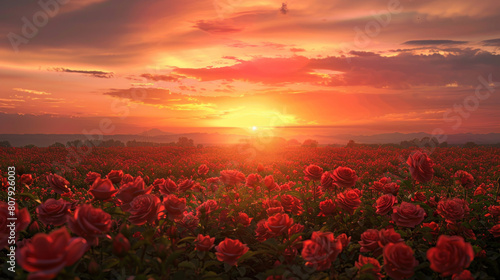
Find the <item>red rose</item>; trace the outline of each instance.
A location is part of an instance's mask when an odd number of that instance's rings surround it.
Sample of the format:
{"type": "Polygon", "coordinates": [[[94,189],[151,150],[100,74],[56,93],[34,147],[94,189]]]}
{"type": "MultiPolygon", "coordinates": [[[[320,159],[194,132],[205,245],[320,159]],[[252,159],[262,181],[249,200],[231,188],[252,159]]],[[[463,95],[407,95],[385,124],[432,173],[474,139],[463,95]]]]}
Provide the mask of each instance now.
{"type": "Polygon", "coordinates": [[[159,186],[162,185],[164,185],[166,181],[164,178],[157,178],[159,179],[155,179],[152,184],[153,185],[153,189],[155,190],[159,190],[159,186]]]}
{"type": "Polygon", "coordinates": [[[403,242],[398,243],[390,243],[385,246],[383,250],[384,269],[388,276],[393,278],[397,280],[409,278],[413,276],[415,267],[418,266],[418,261],[415,259],[413,250],[403,242]]]}
{"type": "Polygon", "coordinates": [[[122,202],[122,206],[121,206],[124,211],[128,211],[130,202],[139,195],[148,194],[152,191],[153,186],[152,186],[144,190],[145,184],[142,178],[138,175],[133,181],[122,185],[116,195],[118,199],[122,202]]]}
{"type": "Polygon", "coordinates": [[[148,222],[153,223],[157,219],[159,212],[164,211],[163,206],[160,205],[160,199],[154,195],[148,194],[144,194],[138,196],[133,199],[130,205],[128,212],[131,214],[128,219],[132,224],[137,225],[142,225],[148,222]]]}
{"type": "Polygon", "coordinates": [[[236,223],[238,223],[246,227],[250,225],[251,221],[254,218],[249,218],[249,217],[246,213],[240,212],[239,212],[237,217],[236,219],[236,223]]]}
{"type": "Polygon", "coordinates": [[[40,231],[40,227],[37,221],[34,221],[28,228],[28,232],[32,233],[36,233],[40,231]]]}
{"type": "Polygon", "coordinates": [[[320,167],[316,165],[311,164],[305,168],[304,172],[306,180],[311,181],[309,180],[315,181],[320,181],[323,173],[323,169],[320,167]]]}
{"type": "Polygon", "coordinates": [[[293,235],[298,233],[302,233],[304,229],[304,226],[296,223],[297,224],[293,224],[288,230],[288,235],[289,237],[293,236],[293,235]]]}
{"type": "Polygon", "coordinates": [[[187,191],[192,189],[194,186],[194,181],[190,179],[184,179],[186,180],[182,180],[178,185],[178,189],[180,193],[183,193],[187,191]]]}
{"type": "Polygon", "coordinates": [[[474,258],[474,254],[473,249],[470,243],[465,242],[463,238],[459,236],[451,236],[441,235],[438,239],[436,247],[430,248],[427,252],[427,257],[431,263],[430,268],[439,273],[444,277],[459,273],[469,266],[474,258]]]}
{"type": "Polygon", "coordinates": [[[411,175],[414,179],[422,183],[426,183],[432,179],[434,172],[433,168],[434,164],[432,160],[425,154],[419,151],[417,151],[410,155],[407,161],[411,175]]]}
{"type": "Polygon", "coordinates": [[[333,179],[330,172],[327,171],[323,173],[321,177],[320,184],[323,191],[330,191],[334,190],[338,186],[333,183],[333,179]]]}
{"type": "Polygon", "coordinates": [[[412,201],[416,201],[425,202],[427,199],[424,193],[420,192],[415,192],[414,197],[413,196],[412,201]]]}
{"type": "Polygon", "coordinates": [[[101,178],[101,175],[99,173],[93,172],[88,172],[84,181],[85,181],[85,183],[92,185],[95,181],[96,179],[101,178]]]}
{"type": "Polygon", "coordinates": [[[262,220],[257,223],[256,231],[255,229],[256,235],[256,239],[261,242],[266,240],[272,236],[270,232],[268,230],[266,226],[266,220],[262,220]]]}
{"type": "Polygon", "coordinates": [[[404,242],[404,240],[402,239],[400,234],[396,232],[393,228],[388,228],[390,229],[381,229],[379,232],[379,244],[382,248],[383,247],[390,243],[395,243],[404,242]]]}
{"type": "MultiPolygon", "coordinates": [[[[8,204],[0,201],[0,249],[2,249],[9,244],[8,243],[11,231],[8,225],[13,221],[6,220],[11,217],[9,208],[8,204]]],[[[14,212],[14,217],[18,218],[15,222],[15,232],[19,233],[21,231],[26,229],[31,222],[31,218],[27,208],[22,208],[24,209],[19,210],[17,204],[16,204],[14,212]]],[[[19,234],[16,234],[16,241],[19,234]]]]}
{"type": "Polygon", "coordinates": [[[199,218],[191,212],[189,212],[185,211],[181,220],[176,222],[179,223],[177,224],[189,230],[193,230],[197,228],[199,223],[199,218]]]}
{"type": "Polygon", "coordinates": [[[269,192],[279,187],[277,183],[275,183],[274,178],[272,175],[269,175],[264,178],[264,183],[269,192]]]}
{"type": "Polygon", "coordinates": [[[53,231],[49,234],[39,233],[34,236],[31,241],[22,247],[17,249],[16,254],[18,264],[25,270],[31,273],[27,279],[53,279],[64,267],[72,265],[80,259],[88,249],[87,242],[82,238],[71,238],[65,227],[53,231]]]}
{"type": "Polygon", "coordinates": [[[164,195],[167,195],[176,193],[178,189],[178,187],[174,181],[170,179],[157,179],[153,182],[153,186],[157,187],[160,193],[164,195]]]}
{"type": "Polygon", "coordinates": [[[70,192],[68,185],[70,184],[67,180],[60,176],[56,174],[52,174],[46,175],[46,179],[49,185],[56,193],[61,194],[65,193],[70,192]]]}
{"type": "Polygon", "coordinates": [[[478,186],[474,192],[474,196],[484,195],[488,192],[485,189],[480,186],[479,187],[478,186]]]}
{"type": "Polygon", "coordinates": [[[399,207],[394,207],[392,217],[393,221],[399,226],[406,227],[414,227],[419,224],[424,220],[425,216],[425,211],[419,205],[415,205],[411,203],[406,202],[402,202],[399,207]]]}
{"type": "Polygon", "coordinates": [[[180,200],[177,196],[173,195],[169,195],[167,196],[166,196],[163,202],[164,205],[168,215],[168,218],[173,220],[181,218],[186,208],[186,199],[184,198],[180,198],[180,200]]]}
{"type": "Polygon", "coordinates": [[[278,213],[273,216],[269,217],[265,224],[266,228],[275,236],[287,231],[292,225],[295,222],[286,214],[278,213]]]}
{"type": "Polygon", "coordinates": [[[375,256],[376,255],[380,255],[376,253],[377,249],[380,249],[379,240],[379,231],[375,229],[369,229],[367,230],[361,234],[361,241],[357,242],[363,247],[360,248],[360,252],[373,252],[375,256]]]}
{"type": "Polygon", "coordinates": [[[86,239],[90,246],[98,245],[98,238],[110,230],[111,226],[111,215],[99,208],[95,208],[91,205],[87,204],[79,207],[75,210],[74,216],[70,216],[68,220],[68,226],[72,232],[86,239]]]}
{"type": "Polygon", "coordinates": [[[475,280],[470,271],[468,270],[464,270],[459,274],[455,274],[452,276],[452,280],[475,280]]]}
{"type": "Polygon", "coordinates": [[[196,250],[201,251],[209,251],[214,245],[215,237],[212,237],[212,239],[209,235],[205,236],[201,235],[203,234],[198,234],[198,235],[194,242],[196,246],[196,250]]]}
{"type": "Polygon", "coordinates": [[[265,171],[265,168],[262,163],[259,163],[257,168],[257,172],[261,173],[261,172],[265,171]]]}
{"type": "Polygon", "coordinates": [[[134,181],[134,177],[132,175],[128,174],[123,174],[121,181],[119,182],[121,186],[122,185],[123,185],[134,181]]]}
{"type": "Polygon", "coordinates": [[[250,188],[254,188],[259,184],[262,179],[262,177],[258,174],[249,174],[246,179],[246,183],[245,186],[250,188]]]}
{"type": "Polygon", "coordinates": [[[198,174],[201,175],[206,175],[208,173],[209,169],[207,165],[205,164],[203,164],[199,166],[198,169],[198,174]]]}
{"type": "Polygon", "coordinates": [[[376,204],[376,213],[380,215],[385,215],[392,211],[394,204],[398,203],[397,197],[391,194],[386,194],[377,199],[376,204]]]}
{"type": "Polygon", "coordinates": [[[358,274],[363,275],[369,274],[372,276],[371,279],[383,279],[383,275],[379,272],[381,271],[381,267],[380,263],[376,259],[359,255],[358,259],[355,263],[356,268],[358,268],[358,274]],[[368,264],[372,265],[370,266],[372,267],[366,267],[364,268],[362,267],[368,264]]]}
{"type": "Polygon", "coordinates": [[[431,229],[431,234],[435,236],[437,236],[439,232],[439,224],[438,224],[434,222],[429,222],[431,223],[423,223],[422,226],[431,229]]]}
{"type": "Polygon", "coordinates": [[[20,183],[23,184],[28,185],[28,186],[32,184],[33,180],[32,175],[30,174],[24,174],[22,175],[21,175],[20,179],[20,183]]]}
{"type": "Polygon", "coordinates": [[[224,170],[220,172],[220,178],[222,182],[226,185],[230,186],[234,186],[245,181],[245,175],[242,173],[236,170],[224,170]]]}
{"type": "Polygon", "coordinates": [[[49,225],[60,226],[66,223],[72,204],[62,199],[57,200],[50,198],[36,208],[36,212],[39,220],[45,225],[49,225]]]}
{"type": "Polygon", "coordinates": [[[342,188],[353,188],[358,178],[355,171],[350,168],[346,167],[338,167],[331,174],[334,185],[335,184],[342,188]]]}
{"type": "Polygon", "coordinates": [[[283,213],[284,211],[283,207],[271,207],[267,209],[266,208],[266,212],[268,216],[272,216],[278,213],[283,213]]]}
{"type": "Polygon", "coordinates": [[[375,181],[370,189],[378,191],[382,191],[384,186],[389,183],[391,182],[391,178],[384,177],[379,180],[380,181],[375,181]]]}
{"type": "Polygon", "coordinates": [[[230,265],[235,265],[240,257],[246,253],[249,249],[246,244],[241,243],[241,241],[231,239],[226,237],[224,241],[220,242],[218,246],[215,246],[217,259],[226,263],[230,265]]]}
{"type": "Polygon", "coordinates": [[[500,218],[500,205],[498,206],[493,206],[493,205],[488,207],[488,211],[491,216],[493,216],[493,218],[500,218]]]}
{"type": "Polygon", "coordinates": [[[443,217],[446,221],[450,222],[454,222],[463,219],[469,211],[468,207],[463,199],[455,198],[451,198],[449,199],[445,199],[438,202],[437,209],[437,213],[443,217]]]}
{"type": "Polygon", "coordinates": [[[281,202],[275,199],[265,199],[264,201],[263,199],[262,205],[264,209],[278,207],[282,207],[282,206],[281,202]]]}
{"type": "Polygon", "coordinates": [[[322,201],[320,202],[319,207],[321,211],[321,215],[322,214],[326,216],[331,215],[337,212],[335,203],[330,199],[326,199],[328,200],[322,201]]]}
{"type": "Polygon", "coordinates": [[[298,198],[294,196],[290,195],[284,195],[280,196],[281,204],[286,212],[289,212],[295,215],[299,215],[303,212],[302,201],[298,198]]]}
{"type": "Polygon", "coordinates": [[[469,189],[474,187],[474,180],[473,176],[469,173],[465,171],[461,170],[459,170],[454,174],[454,178],[456,178],[458,182],[458,183],[462,185],[462,187],[469,189]]]}
{"type": "Polygon", "coordinates": [[[383,186],[383,192],[387,194],[393,194],[391,195],[397,196],[400,186],[395,183],[388,183],[383,186]]]}
{"type": "Polygon", "coordinates": [[[128,252],[129,251],[131,246],[129,241],[122,233],[118,233],[113,239],[113,245],[112,250],[115,255],[121,258],[125,256],[128,252]]]}
{"type": "Polygon", "coordinates": [[[348,190],[342,193],[338,194],[336,201],[339,206],[343,209],[350,213],[352,215],[359,206],[360,206],[361,202],[360,198],[361,194],[360,190],[356,189],[352,189],[354,190],[348,190]]]}
{"type": "Polygon", "coordinates": [[[341,242],[342,246],[343,249],[348,247],[347,246],[349,245],[351,238],[352,237],[348,237],[345,233],[343,233],[338,236],[337,235],[337,240],[339,240],[341,242]]]}
{"type": "Polygon", "coordinates": [[[216,201],[214,200],[207,200],[196,208],[197,214],[199,216],[204,214],[207,215],[214,211],[218,209],[218,205],[216,201]]]}
{"type": "Polygon", "coordinates": [[[489,231],[492,235],[496,238],[500,237],[500,224],[496,224],[498,225],[493,226],[489,231]]]}
{"type": "Polygon", "coordinates": [[[119,184],[121,182],[124,175],[123,171],[121,170],[112,170],[112,171],[108,173],[107,178],[111,180],[113,183],[114,184],[119,184]]]}
{"type": "Polygon", "coordinates": [[[329,269],[333,261],[335,260],[342,250],[342,245],[340,240],[334,238],[333,233],[329,232],[320,232],[316,231],[318,232],[313,232],[311,239],[304,241],[303,245],[302,256],[306,261],[306,265],[312,267],[319,271],[329,269]]]}
{"type": "Polygon", "coordinates": [[[115,188],[111,180],[107,179],[101,179],[99,176],[94,182],[88,192],[92,195],[93,195],[95,199],[100,200],[106,200],[110,198],[115,195],[116,192],[119,192],[115,188]]]}

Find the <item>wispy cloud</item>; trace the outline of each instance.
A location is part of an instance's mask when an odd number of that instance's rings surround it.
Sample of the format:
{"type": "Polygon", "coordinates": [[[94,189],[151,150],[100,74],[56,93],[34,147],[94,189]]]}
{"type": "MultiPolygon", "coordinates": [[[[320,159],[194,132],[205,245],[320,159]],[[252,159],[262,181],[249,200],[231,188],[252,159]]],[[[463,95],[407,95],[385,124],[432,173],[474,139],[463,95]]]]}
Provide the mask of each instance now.
{"type": "Polygon", "coordinates": [[[219,20],[201,20],[197,21],[194,27],[195,27],[201,30],[211,33],[232,33],[241,31],[244,28],[234,26],[227,21],[219,20]]]}
{"type": "Polygon", "coordinates": [[[498,39],[491,39],[482,41],[482,44],[486,46],[500,46],[500,38],[496,38],[498,39]]]}
{"type": "Polygon", "coordinates": [[[70,73],[76,73],[88,75],[98,78],[112,78],[114,74],[113,72],[100,71],[96,70],[77,70],[65,68],[58,67],[60,68],[54,67],[54,68],[50,68],[49,71],[63,72],[70,73]]]}
{"type": "Polygon", "coordinates": [[[34,90],[19,88],[13,88],[13,90],[20,92],[24,92],[36,95],[51,95],[51,93],[47,92],[34,90]]]}
{"type": "Polygon", "coordinates": [[[166,75],[154,74],[144,73],[146,74],[141,74],[140,77],[144,78],[149,81],[154,81],[156,82],[158,81],[175,82],[185,77],[178,75],[166,75]]]}
{"type": "Polygon", "coordinates": [[[450,45],[459,45],[468,43],[468,41],[464,41],[446,40],[412,40],[402,43],[405,45],[450,45]]]}

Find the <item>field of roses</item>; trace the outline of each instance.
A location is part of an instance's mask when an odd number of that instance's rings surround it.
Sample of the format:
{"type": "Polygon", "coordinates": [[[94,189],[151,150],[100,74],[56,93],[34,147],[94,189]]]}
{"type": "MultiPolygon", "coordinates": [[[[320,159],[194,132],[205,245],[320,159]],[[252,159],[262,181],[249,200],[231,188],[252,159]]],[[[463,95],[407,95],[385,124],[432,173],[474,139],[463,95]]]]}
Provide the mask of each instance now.
{"type": "Polygon", "coordinates": [[[71,159],[66,148],[0,148],[0,180],[2,187],[0,211],[1,278],[30,279],[355,279],[500,279],[500,201],[499,197],[500,149],[484,147],[468,148],[437,148],[433,150],[364,147],[348,148],[321,147],[317,148],[292,147],[260,151],[243,150],[237,147],[181,148],[177,147],[137,148],[95,148],[71,159]],[[7,171],[9,166],[16,167],[16,274],[8,271],[9,236],[7,195],[8,191],[7,171]]]}

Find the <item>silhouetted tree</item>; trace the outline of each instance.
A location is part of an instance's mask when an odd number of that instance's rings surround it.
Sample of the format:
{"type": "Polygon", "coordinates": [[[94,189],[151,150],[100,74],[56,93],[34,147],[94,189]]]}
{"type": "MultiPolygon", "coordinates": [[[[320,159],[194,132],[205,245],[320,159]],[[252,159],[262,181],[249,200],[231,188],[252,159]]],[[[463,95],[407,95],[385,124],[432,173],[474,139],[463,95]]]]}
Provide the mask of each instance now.
{"type": "Polygon", "coordinates": [[[80,140],[75,140],[73,141],[69,141],[67,142],[67,146],[74,147],[78,147],[82,146],[83,142],[80,140]]]}
{"type": "Polygon", "coordinates": [[[307,139],[303,142],[302,146],[305,147],[309,147],[314,148],[318,146],[318,141],[311,139],[307,139]]]}
{"type": "Polygon", "coordinates": [[[119,140],[109,139],[109,140],[103,141],[98,145],[101,147],[125,147],[125,144],[119,140]]]}
{"type": "Polygon", "coordinates": [[[353,148],[357,145],[354,140],[349,140],[346,146],[346,148],[353,148]]]}
{"type": "Polygon", "coordinates": [[[0,147],[12,147],[9,141],[0,141],[0,147]]]}
{"type": "Polygon", "coordinates": [[[465,143],[464,147],[467,148],[472,148],[477,147],[477,144],[473,142],[469,142],[465,143]]]}
{"type": "Polygon", "coordinates": [[[48,146],[51,148],[65,148],[65,145],[59,142],[55,142],[54,144],[48,146]]]}
{"type": "Polygon", "coordinates": [[[188,137],[180,137],[178,140],[177,145],[181,147],[194,147],[194,141],[191,139],[186,138],[188,137]]]}

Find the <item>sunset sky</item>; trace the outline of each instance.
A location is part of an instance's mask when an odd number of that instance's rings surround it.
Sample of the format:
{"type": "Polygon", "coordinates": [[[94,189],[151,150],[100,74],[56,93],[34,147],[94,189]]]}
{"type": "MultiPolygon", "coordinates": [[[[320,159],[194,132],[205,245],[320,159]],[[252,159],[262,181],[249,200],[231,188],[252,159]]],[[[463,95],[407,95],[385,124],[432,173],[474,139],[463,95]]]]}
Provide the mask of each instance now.
{"type": "Polygon", "coordinates": [[[226,130],[277,127],[326,129],[331,133],[371,134],[397,132],[431,132],[438,127],[448,134],[500,132],[500,0],[471,1],[467,0],[311,1],[289,0],[284,7],[282,1],[213,0],[180,1],[160,0],[62,0],[42,0],[41,3],[51,3],[48,16],[37,1],[1,1],[0,8],[0,133],[77,133],[98,128],[102,119],[110,119],[115,128],[109,134],[138,133],[153,128],[169,131],[222,131],[226,130]]]}

